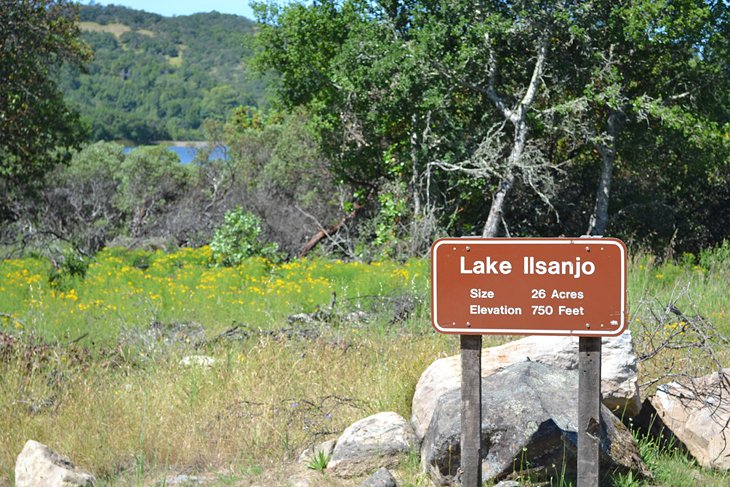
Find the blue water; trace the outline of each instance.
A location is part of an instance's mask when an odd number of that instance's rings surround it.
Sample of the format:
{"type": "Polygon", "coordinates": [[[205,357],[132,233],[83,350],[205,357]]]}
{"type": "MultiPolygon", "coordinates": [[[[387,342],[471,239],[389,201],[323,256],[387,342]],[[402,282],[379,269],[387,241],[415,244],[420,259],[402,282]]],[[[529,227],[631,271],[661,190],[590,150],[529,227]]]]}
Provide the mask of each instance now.
{"type": "MultiPolygon", "coordinates": [[[[188,164],[192,162],[195,158],[199,149],[195,147],[170,145],[166,148],[176,154],[179,158],[181,163],[188,164]]],[[[209,156],[209,160],[217,160],[226,159],[227,157],[226,149],[222,147],[215,147],[209,156]]],[[[124,147],[124,153],[127,154],[138,148],[136,147],[124,147]]]]}

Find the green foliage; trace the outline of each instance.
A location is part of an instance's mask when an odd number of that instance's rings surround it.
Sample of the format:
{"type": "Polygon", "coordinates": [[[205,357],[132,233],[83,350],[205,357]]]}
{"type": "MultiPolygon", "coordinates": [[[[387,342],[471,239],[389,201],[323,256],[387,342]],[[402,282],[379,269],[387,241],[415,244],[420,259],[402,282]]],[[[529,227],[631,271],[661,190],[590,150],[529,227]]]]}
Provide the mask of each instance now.
{"type": "Polygon", "coordinates": [[[481,228],[489,205],[489,199],[508,170],[505,161],[516,135],[502,125],[506,113],[516,114],[535,65],[536,45],[546,45],[546,66],[526,125],[528,134],[524,158],[510,170],[520,177],[503,216],[505,229],[513,235],[583,235],[594,207],[602,151],[615,150],[608,233],[663,251],[667,246],[697,252],[702,246],[725,239],[730,223],[728,110],[730,87],[726,62],[728,50],[728,5],[669,0],[620,4],[602,1],[566,4],[562,2],[496,4],[492,2],[373,2],[261,3],[255,7],[261,26],[256,62],[260,68],[277,70],[283,75],[277,92],[283,107],[307,107],[322,150],[329,158],[331,172],[365,194],[380,194],[380,189],[393,182],[405,184],[404,198],[416,221],[425,217],[423,201],[439,209],[438,223],[442,230],[455,235],[481,228]],[[433,165],[467,163],[480,170],[472,173],[440,170],[433,165]],[[552,168],[536,175],[537,162],[552,168]]]}
{"type": "Polygon", "coordinates": [[[639,487],[643,484],[639,479],[635,477],[632,471],[627,472],[629,473],[623,474],[618,474],[612,481],[612,485],[615,487],[639,487]]]}
{"type": "MultiPolygon", "coordinates": [[[[652,484],[676,487],[693,487],[697,485],[726,485],[729,479],[727,472],[700,468],[694,459],[690,458],[686,452],[676,448],[675,443],[676,439],[672,437],[668,442],[647,433],[643,434],[638,431],[633,431],[634,438],[639,449],[640,455],[654,476],[652,484]]],[[[613,480],[613,485],[617,487],[635,487],[647,485],[645,481],[641,481],[630,474],[616,476],[613,480]]]]}
{"type": "MultiPolygon", "coordinates": [[[[124,328],[147,327],[154,319],[166,322],[195,322],[204,324],[212,336],[228,328],[231,322],[244,320],[250,325],[268,330],[278,328],[292,314],[325,309],[331,301],[333,290],[337,293],[337,311],[347,312],[362,308],[369,311],[371,304],[389,304],[390,298],[380,302],[375,296],[401,296],[405,293],[413,293],[420,303],[426,302],[428,286],[428,260],[414,260],[403,263],[385,261],[368,264],[314,258],[274,263],[262,257],[249,257],[236,267],[212,266],[212,248],[205,246],[197,249],[186,247],[173,252],[133,250],[115,247],[106,248],[95,255],[83,279],[77,276],[67,280],[72,286],[65,291],[51,287],[47,279],[53,263],[46,257],[0,260],[0,310],[30,326],[42,337],[55,341],[67,336],[81,334],[80,328],[92,323],[95,344],[115,346],[124,328]]],[[[400,328],[387,323],[393,316],[388,314],[383,324],[383,333],[397,332],[400,328]]],[[[403,404],[407,402],[407,387],[403,388],[403,404]]],[[[429,334],[430,326],[417,332],[429,334]]],[[[412,326],[422,328],[423,322],[417,321],[412,326]]],[[[428,306],[419,306],[419,313],[425,312],[428,306]]]]}
{"type": "Polygon", "coordinates": [[[0,110],[0,184],[6,182],[23,183],[39,179],[57,163],[67,160],[69,154],[64,150],[79,143],[84,134],[77,115],[68,108],[53,78],[53,73],[66,63],[79,65],[90,58],[90,50],[79,38],[76,3],[64,0],[35,0],[19,2],[4,1],[0,3],[0,110]]]}
{"type": "Polygon", "coordinates": [[[88,253],[93,253],[110,244],[149,248],[165,248],[182,245],[199,246],[211,240],[214,230],[222,221],[226,211],[238,207],[255,208],[268,240],[276,242],[286,253],[295,254],[311,235],[309,226],[302,224],[302,215],[329,225],[339,214],[338,189],[309,130],[303,113],[283,114],[252,109],[240,109],[228,124],[212,121],[206,125],[212,143],[199,151],[193,164],[181,164],[175,154],[162,145],[139,147],[129,152],[117,143],[99,142],[88,145],[74,154],[68,165],[58,167],[48,178],[42,196],[23,200],[23,221],[14,227],[0,228],[0,240],[6,235],[20,237],[23,225],[42,229],[31,243],[43,248],[51,236],[67,242],[88,253]],[[226,159],[209,160],[208,155],[212,149],[226,150],[226,159]]]}
{"type": "Polygon", "coordinates": [[[273,68],[283,75],[278,87],[280,100],[288,108],[303,106],[312,112],[312,124],[318,135],[322,148],[332,163],[332,170],[336,176],[359,187],[373,187],[386,171],[380,147],[395,136],[395,132],[403,133],[402,117],[410,116],[394,101],[383,100],[381,93],[389,81],[400,82],[396,68],[400,62],[409,67],[407,53],[397,42],[383,43],[389,31],[385,25],[367,21],[355,2],[336,3],[328,1],[312,5],[292,4],[285,6],[257,4],[256,11],[262,25],[256,39],[261,49],[257,52],[255,60],[259,69],[266,70],[273,68]]]}
{"type": "Polygon", "coordinates": [[[716,271],[725,270],[726,272],[730,270],[730,240],[724,240],[722,244],[712,249],[705,249],[699,253],[699,262],[702,267],[703,268],[709,271],[716,271]]]}
{"type": "Polygon", "coordinates": [[[91,263],[91,259],[78,253],[76,250],[67,250],[59,263],[55,262],[48,275],[48,283],[52,289],[66,292],[71,290],[79,281],[84,279],[91,263]]]}
{"type": "Polygon", "coordinates": [[[259,218],[239,207],[235,210],[227,212],[221,225],[215,232],[210,244],[214,263],[225,266],[234,266],[239,265],[246,259],[253,256],[261,256],[273,261],[279,260],[278,247],[275,243],[264,243],[260,240],[261,232],[261,222],[259,218]]]}
{"type": "Polygon", "coordinates": [[[327,466],[332,456],[321,450],[317,450],[312,456],[308,462],[306,466],[310,469],[323,473],[327,466]]]}
{"type": "Polygon", "coordinates": [[[194,167],[180,164],[178,157],[172,152],[161,146],[138,148],[127,155],[120,169],[120,186],[117,202],[120,208],[129,214],[131,219],[130,228],[130,236],[135,237],[142,235],[143,227],[150,224],[150,220],[154,219],[165,209],[166,205],[182,195],[194,180],[194,167]]]}
{"type": "Polygon", "coordinates": [[[164,229],[173,208],[198,182],[197,166],[182,165],[175,154],[162,147],[141,147],[125,155],[122,145],[106,142],[98,142],[87,146],[74,154],[69,164],[58,168],[48,176],[53,185],[44,190],[43,197],[34,211],[38,212],[37,223],[48,232],[88,253],[96,252],[118,237],[125,236],[135,239],[154,235],[163,238],[169,238],[164,229]]]}
{"type": "Polygon", "coordinates": [[[44,226],[65,237],[77,247],[88,252],[95,252],[116,236],[124,232],[126,221],[125,210],[119,207],[119,194],[125,156],[121,145],[101,142],[85,146],[74,154],[68,164],[57,168],[50,175],[49,180],[53,182],[53,187],[47,190],[45,198],[49,206],[43,213],[42,219],[44,226]]]}
{"type": "Polygon", "coordinates": [[[387,257],[395,257],[402,235],[400,226],[408,211],[405,198],[403,194],[405,189],[403,184],[394,184],[389,186],[378,195],[379,211],[374,220],[375,225],[373,245],[387,257]]]}
{"type": "MultiPolygon", "coordinates": [[[[298,254],[303,243],[311,237],[313,225],[302,225],[303,215],[310,221],[315,220],[326,226],[331,225],[341,214],[338,196],[343,189],[329,169],[329,162],[318,147],[316,136],[311,129],[309,113],[301,108],[289,114],[271,110],[266,111],[245,107],[234,109],[234,114],[226,124],[208,124],[213,133],[211,137],[227,147],[228,161],[223,163],[230,171],[231,180],[235,181],[240,198],[227,208],[242,206],[256,209],[256,213],[265,223],[265,232],[269,240],[278,242],[281,249],[290,254],[298,254]]],[[[213,166],[206,162],[205,167],[213,166]]]]}
{"type": "Polygon", "coordinates": [[[170,18],[122,7],[83,4],[80,8],[82,36],[94,50],[95,58],[85,73],[67,69],[59,74],[60,84],[69,103],[77,108],[90,126],[94,140],[127,140],[139,145],[159,140],[202,140],[204,119],[226,120],[234,108],[241,105],[266,106],[265,86],[272,81],[271,76],[255,77],[250,74],[247,60],[252,54],[244,41],[253,34],[254,23],[244,18],[215,12],[170,18]]]}

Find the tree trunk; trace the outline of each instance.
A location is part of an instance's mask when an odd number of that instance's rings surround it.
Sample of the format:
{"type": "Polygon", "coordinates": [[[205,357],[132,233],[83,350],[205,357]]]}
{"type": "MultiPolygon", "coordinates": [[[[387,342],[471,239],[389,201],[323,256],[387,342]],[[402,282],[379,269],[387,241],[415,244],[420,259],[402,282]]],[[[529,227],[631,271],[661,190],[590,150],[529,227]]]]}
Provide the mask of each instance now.
{"type": "Polygon", "coordinates": [[[496,75],[496,61],[491,52],[489,67],[489,86],[486,93],[491,98],[495,105],[514,126],[514,138],[505,175],[501,179],[499,187],[493,196],[488,217],[485,223],[482,235],[484,237],[496,237],[501,223],[506,198],[514,183],[515,173],[524,150],[527,138],[528,127],[527,122],[527,114],[533,104],[541,83],[544,66],[547,56],[548,36],[544,36],[540,43],[530,82],[523,97],[514,109],[509,109],[494,88],[494,82],[496,75]]]}
{"type": "Polygon", "coordinates": [[[528,128],[526,121],[526,109],[520,112],[519,119],[512,121],[515,125],[515,132],[513,144],[508,160],[508,165],[507,174],[501,179],[499,187],[493,195],[489,213],[482,234],[483,237],[496,237],[499,232],[499,225],[501,224],[506,198],[509,192],[513,186],[515,177],[514,170],[522,156],[526,141],[528,128]]]}
{"type": "Polygon", "coordinates": [[[493,196],[488,217],[483,230],[482,237],[497,237],[499,230],[499,226],[502,220],[503,209],[506,197],[512,187],[514,180],[514,175],[507,176],[509,177],[501,179],[499,187],[493,196]]]}
{"type": "Polygon", "coordinates": [[[418,138],[417,121],[418,118],[416,114],[412,114],[412,130],[410,139],[411,159],[412,167],[410,184],[410,188],[412,192],[414,221],[416,221],[420,215],[421,211],[421,206],[419,186],[418,182],[419,178],[418,162],[419,142],[418,138]]]}
{"type": "Polygon", "coordinates": [[[619,112],[612,110],[608,118],[608,131],[606,143],[599,143],[598,149],[602,162],[602,167],[596,194],[596,199],[593,212],[590,218],[587,233],[589,235],[604,235],[608,224],[608,213],[610,190],[612,175],[616,154],[616,136],[619,112]]]}

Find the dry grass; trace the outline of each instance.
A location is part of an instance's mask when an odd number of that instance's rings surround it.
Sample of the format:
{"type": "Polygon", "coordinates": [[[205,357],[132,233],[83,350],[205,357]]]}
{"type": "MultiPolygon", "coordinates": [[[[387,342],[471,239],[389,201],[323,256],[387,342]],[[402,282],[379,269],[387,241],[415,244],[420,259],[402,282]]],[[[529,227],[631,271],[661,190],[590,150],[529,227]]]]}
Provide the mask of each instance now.
{"type": "Polygon", "coordinates": [[[114,35],[118,40],[121,36],[121,35],[132,30],[129,26],[123,24],[115,23],[103,25],[95,22],[90,22],[80,22],[80,27],[82,31],[103,32],[109,33],[114,35]]]}
{"type": "Polygon", "coordinates": [[[421,371],[438,355],[453,353],[453,341],[433,334],[418,338],[399,335],[361,338],[351,334],[325,337],[314,341],[258,338],[209,350],[216,362],[211,368],[179,365],[183,350],[154,358],[134,356],[89,359],[87,363],[71,364],[72,358],[59,351],[50,351],[45,365],[17,357],[3,367],[0,397],[0,417],[15,419],[0,434],[0,467],[7,479],[16,456],[30,437],[71,455],[77,463],[94,472],[102,480],[115,485],[142,484],[163,472],[228,472],[231,479],[254,481],[275,465],[292,463],[305,447],[336,436],[353,421],[379,411],[391,410],[409,418],[411,397],[421,371]]]}
{"type": "Polygon", "coordinates": [[[182,52],[179,53],[181,54],[175,57],[168,56],[164,56],[169,64],[174,67],[181,67],[183,63],[182,52]]]}

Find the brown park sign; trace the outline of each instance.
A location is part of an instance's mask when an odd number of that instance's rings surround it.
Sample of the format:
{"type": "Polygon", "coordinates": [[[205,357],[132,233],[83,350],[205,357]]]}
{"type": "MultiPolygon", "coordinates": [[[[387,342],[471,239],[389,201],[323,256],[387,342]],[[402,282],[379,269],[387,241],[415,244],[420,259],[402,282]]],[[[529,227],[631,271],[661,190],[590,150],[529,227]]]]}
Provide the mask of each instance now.
{"type": "Polygon", "coordinates": [[[589,337],[614,336],[621,334],[627,326],[626,283],[627,252],[625,244],[619,240],[607,238],[546,238],[542,239],[476,238],[448,238],[437,240],[432,247],[431,273],[432,281],[432,316],[434,328],[441,333],[462,334],[569,335],[589,337]]]}

